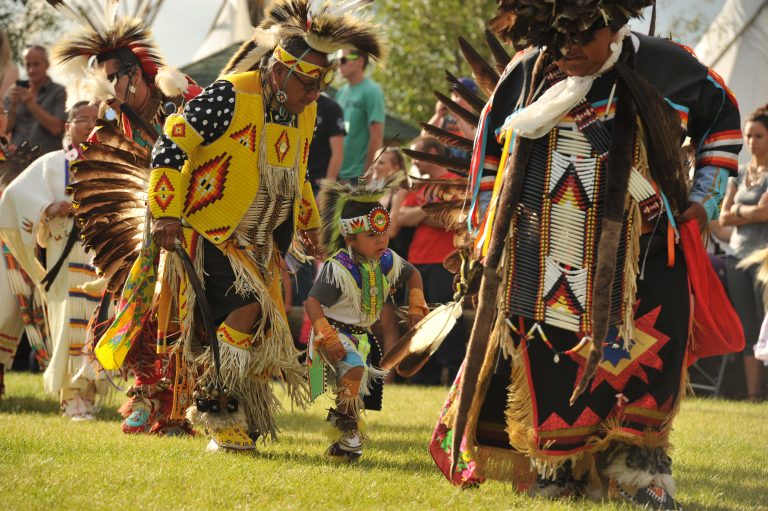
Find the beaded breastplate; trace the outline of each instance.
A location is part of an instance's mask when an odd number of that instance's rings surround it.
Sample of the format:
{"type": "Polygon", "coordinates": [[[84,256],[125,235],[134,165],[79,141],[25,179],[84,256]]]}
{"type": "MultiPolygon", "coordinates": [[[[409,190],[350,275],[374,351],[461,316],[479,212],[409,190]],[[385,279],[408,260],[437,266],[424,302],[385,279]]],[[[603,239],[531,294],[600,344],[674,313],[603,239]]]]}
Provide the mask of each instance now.
{"type": "MultiPolygon", "coordinates": [[[[513,219],[505,278],[505,298],[509,313],[584,335],[590,335],[593,288],[597,247],[600,237],[605,191],[606,162],[611,136],[591,104],[583,100],[547,135],[534,141],[524,180],[521,198],[513,219]]],[[[618,325],[630,318],[634,298],[634,280],[637,273],[638,245],[642,206],[645,219],[654,220],[661,212],[661,200],[650,183],[641,169],[641,143],[635,143],[634,166],[630,173],[629,196],[626,207],[613,288],[597,291],[611,293],[611,325],[618,325]]],[[[551,83],[559,77],[551,71],[547,77],[551,83]]]]}

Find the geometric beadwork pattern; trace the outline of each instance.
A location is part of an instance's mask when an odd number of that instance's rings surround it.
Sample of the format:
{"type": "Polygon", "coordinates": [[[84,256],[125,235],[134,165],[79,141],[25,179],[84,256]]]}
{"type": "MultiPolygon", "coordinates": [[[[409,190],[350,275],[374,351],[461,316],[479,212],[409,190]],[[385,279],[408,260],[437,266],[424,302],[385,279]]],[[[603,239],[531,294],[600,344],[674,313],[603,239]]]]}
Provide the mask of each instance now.
{"type": "Polygon", "coordinates": [[[257,128],[252,124],[248,124],[242,129],[232,133],[229,137],[246,147],[252,152],[256,153],[256,148],[257,128]]]}
{"type": "Polygon", "coordinates": [[[251,341],[251,335],[235,331],[227,326],[222,324],[217,331],[217,336],[218,340],[241,349],[246,349],[250,347],[251,341]]]}
{"type": "Polygon", "coordinates": [[[591,250],[588,233],[593,227],[594,219],[592,213],[595,204],[596,182],[599,160],[592,152],[590,144],[582,133],[561,125],[557,130],[548,168],[549,175],[547,180],[545,210],[549,221],[545,252],[543,256],[544,285],[542,289],[543,315],[546,323],[575,332],[584,330],[584,315],[589,306],[588,291],[588,281],[589,271],[588,254],[591,250]]]}
{"type": "Polygon", "coordinates": [[[300,200],[299,205],[298,222],[299,226],[297,227],[301,228],[308,225],[311,219],[313,212],[311,203],[306,198],[302,197],[300,200]]]}
{"type": "Polygon", "coordinates": [[[185,123],[181,122],[176,124],[172,127],[172,135],[175,137],[185,137],[186,127],[185,123]]]}
{"type": "Polygon", "coordinates": [[[224,227],[216,228],[204,231],[205,233],[214,243],[218,243],[219,241],[223,241],[224,237],[230,230],[229,225],[224,227]]]}
{"type": "Polygon", "coordinates": [[[278,161],[281,163],[283,162],[291,147],[289,138],[287,132],[283,131],[275,142],[274,147],[278,161]]]}
{"type": "MultiPolygon", "coordinates": [[[[557,150],[552,153],[551,179],[548,191],[552,197],[558,194],[553,190],[557,188],[569,189],[578,195],[580,209],[591,206],[595,193],[595,180],[594,171],[597,159],[592,157],[583,157],[575,155],[569,155],[557,150]]],[[[559,134],[566,131],[561,130],[559,134]]]]}
{"type": "Polygon", "coordinates": [[[284,48],[279,46],[275,49],[274,54],[275,58],[296,72],[316,78],[320,77],[326,69],[322,67],[300,59],[287,52],[284,48]]]}
{"type": "MultiPolygon", "coordinates": [[[[641,317],[635,319],[634,337],[628,342],[618,337],[615,327],[612,327],[609,336],[604,345],[604,360],[599,364],[600,369],[591,385],[593,390],[605,381],[617,390],[625,388],[632,374],[648,383],[648,375],[645,370],[646,367],[655,372],[660,372],[663,368],[663,363],[658,352],[669,342],[670,337],[656,329],[655,325],[661,309],[660,305],[641,317]],[[633,364],[638,364],[642,371],[628,371],[627,367],[633,364]]],[[[575,360],[586,359],[589,349],[588,345],[571,355],[575,360]]],[[[583,372],[583,364],[580,364],[577,380],[583,372]]]]}
{"type": "Polygon", "coordinates": [[[185,202],[185,212],[188,217],[197,212],[223,197],[224,190],[229,167],[232,157],[224,153],[203,164],[191,172],[190,179],[190,183],[185,202]]]}
{"type": "Polygon", "coordinates": [[[570,164],[562,175],[550,194],[552,201],[556,203],[567,203],[583,211],[587,210],[591,204],[590,198],[581,182],[573,164],[570,164]]]}
{"type": "Polygon", "coordinates": [[[166,211],[169,206],[175,197],[175,190],[170,181],[167,175],[163,174],[158,181],[154,189],[154,197],[155,201],[162,211],[166,211]]]}

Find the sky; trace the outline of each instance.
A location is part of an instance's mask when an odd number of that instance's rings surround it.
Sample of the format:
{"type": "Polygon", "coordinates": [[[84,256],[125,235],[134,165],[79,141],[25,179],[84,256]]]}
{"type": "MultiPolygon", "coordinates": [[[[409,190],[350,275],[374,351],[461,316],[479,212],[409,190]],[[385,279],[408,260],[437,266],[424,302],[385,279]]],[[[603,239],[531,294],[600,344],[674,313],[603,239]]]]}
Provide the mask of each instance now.
{"type": "Polygon", "coordinates": [[[191,62],[193,56],[205,37],[221,4],[221,0],[165,0],[153,26],[153,32],[157,43],[171,65],[179,67],[191,62]]]}

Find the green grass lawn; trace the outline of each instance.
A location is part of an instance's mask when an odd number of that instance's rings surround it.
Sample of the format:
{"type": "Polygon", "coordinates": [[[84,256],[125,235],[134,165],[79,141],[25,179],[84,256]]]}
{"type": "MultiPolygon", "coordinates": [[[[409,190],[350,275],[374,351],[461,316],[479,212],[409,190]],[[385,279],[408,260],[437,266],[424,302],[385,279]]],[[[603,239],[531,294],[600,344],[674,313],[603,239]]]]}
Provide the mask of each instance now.
{"type": "MultiPolygon", "coordinates": [[[[384,411],[368,413],[370,439],[361,462],[351,466],[334,464],[322,457],[326,445],[324,416],[328,401],[318,402],[311,409],[280,416],[281,442],[260,446],[256,456],[204,452],[208,439],[201,435],[194,438],[163,438],[121,435],[116,409],[122,398],[114,396],[95,422],[73,423],[59,416],[57,401],[43,393],[40,375],[11,373],[6,376],[8,394],[0,406],[0,509],[300,509],[310,511],[329,509],[433,509],[438,510],[519,509],[632,509],[624,505],[578,501],[550,502],[518,494],[508,485],[492,481],[475,490],[458,490],[447,483],[433,464],[426,447],[444,397],[445,389],[396,386],[386,388],[384,411]]],[[[768,404],[759,405],[691,398],[685,402],[673,432],[675,473],[678,485],[678,497],[687,509],[768,509],[768,404]]]]}

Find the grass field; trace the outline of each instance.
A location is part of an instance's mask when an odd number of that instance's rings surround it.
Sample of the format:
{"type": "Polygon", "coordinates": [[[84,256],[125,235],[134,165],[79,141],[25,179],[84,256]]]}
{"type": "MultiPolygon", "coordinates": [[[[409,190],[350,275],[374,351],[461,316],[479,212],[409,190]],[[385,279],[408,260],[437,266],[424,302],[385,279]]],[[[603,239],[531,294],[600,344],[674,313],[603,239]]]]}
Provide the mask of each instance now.
{"type": "MultiPolygon", "coordinates": [[[[442,510],[561,509],[633,509],[624,505],[578,501],[550,502],[516,494],[509,485],[492,481],[474,490],[457,490],[448,484],[434,466],[426,448],[446,390],[393,385],[385,389],[384,411],[368,414],[370,440],[361,463],[351,466],[337,465],[324,459],[324,403],[317,403],[309,410],[280,416],[281,442],[261,446],[255,456],[204,452],[207,438],[163,438],[121,435],[116,409],[122,399],[115,395],[96,421],[75,424],[59,416],[57,401],[43,393],[41,376],[24,373],[7,374],[7,397],[0,405],[0,509],[300,509],[314,511],[329,509],[438,509],[442,510]]],[[[768,404],[759,405],[691,398],[685,402],[673,432],[675,474],[679,488],[678,497],[687,509],[768,509],[768,404]]]]}

